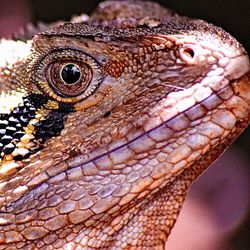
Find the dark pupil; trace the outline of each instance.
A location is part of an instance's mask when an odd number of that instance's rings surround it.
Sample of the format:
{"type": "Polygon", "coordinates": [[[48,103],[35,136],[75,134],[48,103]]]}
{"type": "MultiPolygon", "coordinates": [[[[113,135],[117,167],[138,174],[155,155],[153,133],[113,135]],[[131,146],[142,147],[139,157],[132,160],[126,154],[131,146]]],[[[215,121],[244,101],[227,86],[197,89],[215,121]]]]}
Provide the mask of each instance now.
{"type": "Polygon", "coordinates": [[[64,82],[66,82],[68,84],[73,84],[77,82],[80,78],[80,74],[81,75],[79,67],[76,67],[78,66],[71,64],[69,64],[65,66],[62,70],[61,74],[62,74],[61,76],[64,82]]]}

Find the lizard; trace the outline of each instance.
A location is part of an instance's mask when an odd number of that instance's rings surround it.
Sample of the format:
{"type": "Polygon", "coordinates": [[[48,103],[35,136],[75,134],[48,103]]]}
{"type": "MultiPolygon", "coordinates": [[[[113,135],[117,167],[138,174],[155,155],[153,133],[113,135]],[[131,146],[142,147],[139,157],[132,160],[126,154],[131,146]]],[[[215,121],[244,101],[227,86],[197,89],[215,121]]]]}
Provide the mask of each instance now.
{"type": "Polygon", "coordinates": [[[33,28],[12,40],[2,39],[0,43],[0,149],[0,249],[163,249],[178,216],[188,190],[193,181],[225,151],[248,125],[250,118],[250,67],[247,52],[233,37],[220,28],[202,20],[182,16],[153,2],[143,1],[105,1],[89,16],[84,15],[65,23],[60,22],[33,28]]]}

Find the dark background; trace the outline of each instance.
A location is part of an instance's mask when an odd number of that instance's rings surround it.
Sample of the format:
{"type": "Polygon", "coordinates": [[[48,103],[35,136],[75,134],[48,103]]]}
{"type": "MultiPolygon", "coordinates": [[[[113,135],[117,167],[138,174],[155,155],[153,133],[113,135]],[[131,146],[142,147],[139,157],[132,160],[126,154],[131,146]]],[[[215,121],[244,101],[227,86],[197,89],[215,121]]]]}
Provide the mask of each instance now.
{"type": "MultiPolygon", "coordinates": [[[[250,1],[248,0],[211,0],[207,1],[187,0],[163,0],[159,1],[156,1],[167,7],[175,10],[179,13],[190,16],[201,18],[209,21],[217,25],[222,27],[236,37],[245,47],[250,48],[250,1]]],[[[61,19],[69,19],[75,13],[79,14],[83,12],[90,13],[100,1],[94,0],[87,1],[85,0],[52,0],[54,1],[46,0],[32,0],[32,11],[34,20],[40,19],[41,20],[51,21],[61,19]]]]}
{"type": "MultiPolygon", "coordinates": [[[[158,0],[157,2],[167,7],[175,10],[181,14],[204,19],[217,25],[220,26],[233,35],[243,44],[248,51],[250,50],[250,41],[249,37],[250,31],[250,0],[210,0],[206,1],[188,0],[158,0]]],[[[96,0],[21,0],[1,0],[1,4],[0,8],[1,14],[14,18],[10,15],[19,9],[23,13],[25,13],[29,20],[35,21],[40,20],[48,22],[54,21],[60,19],[69,20],[72,15],[82,13],[83,11],[88,14],[95,8],[100,1],[96,0]],[[21,7],[25,5],[25,8],[21,7]]],[[[0,16],[0,24],[2,18],[0,16]]]]}
{"type": "MultiPolygon", "coordinates": [[[[223,248],[217,248],[221,250],[245,250],[250,249],[250,222],[249,218],[250,192],[250,129],[247,129],[243,134],[236,142],[232,148],[212,167],[199,179],[192,189],[190,196],[202,202],[212,210],[213,210],[218,224],[226,224],[230,225],[230,219],[237,217],[236,211],[243,213],[238,215],[238,221],[234,226],[227,230],[225,236],[226,242],[223,248]]],[[[100,1],[92,0],[35,0],[31,1],[9,0],[2,0],[0,7],[0,36],[7,36],[28,22],[36,22],[40,20],[47,22],[55,21],[59,19],[64,20],[69,20],[72,15],[79,14],[83,12],[89,14],[100,1]]],[[[234,36],[239,40],[250,54],[250,0],[211,0],[207,1],[187,0],[171,0],[165,1],[161,1],[156,1],[167,7],[175,10],[179,13],[185,15],[200,18],[208,21],[220,26],[234,36]]],[[[213,248],[208,246],[208,250],[213,248]]]]}

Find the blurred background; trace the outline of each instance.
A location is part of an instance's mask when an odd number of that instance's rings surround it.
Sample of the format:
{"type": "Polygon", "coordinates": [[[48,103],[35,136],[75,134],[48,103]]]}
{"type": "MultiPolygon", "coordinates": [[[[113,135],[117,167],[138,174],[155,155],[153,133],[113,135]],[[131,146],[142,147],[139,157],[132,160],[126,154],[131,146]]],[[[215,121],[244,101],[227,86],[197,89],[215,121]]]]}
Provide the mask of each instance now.
{"type": "MultiPolygon", "coordinates": [[[[167,250],[246,250],[250,249],[250,130],[248,128],[230,149],[211,167],[198,179],[192,187],[182,210],[180,216],[167,244],[167,250]]],[[[25,25],[29,22],[35,23],[40,20],[47,22],[55,21],[59,19],[64,20],[69,20],[72,15],[79,14],[83,12],[89,14],[100,1],[92,0],[29,0],[2,0],[0,7],[0,37],[7,37],[25,25]]],[[[241,42],[250,54],[250,0],[230,0],[232,1],[220,0],[199,1],[193,0],[167,0],[165,1],[156,1],[167,7],[175,10],[181,14],[201,18],[220,26],[234,36],[241,42]]]]}

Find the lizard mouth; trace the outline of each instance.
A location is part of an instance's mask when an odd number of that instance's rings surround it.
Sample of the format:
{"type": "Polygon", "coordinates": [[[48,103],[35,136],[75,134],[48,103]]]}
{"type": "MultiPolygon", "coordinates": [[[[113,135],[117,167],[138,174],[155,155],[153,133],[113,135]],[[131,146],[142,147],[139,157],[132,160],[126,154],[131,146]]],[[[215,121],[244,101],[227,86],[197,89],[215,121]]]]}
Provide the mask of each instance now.
{"type": "MultiPolygon", "coordinates": [[[[132,136],[128,135],[127,138],[111,145],[108,149],[98,150],[98,154],[93,157],[90,156],[88,160],[75,166],[82,169],[85,175],[93,175],[102,170],[108,170],[115,167],[118,171],[123,168],[125,164],[131,165],[135,162],[152,155],[158,155],[158,162],[164,162],[165,169],[171,174],[188,166],[196,160],[203,154],[216,144],[223,141],[229,133],[234,133],[235,124],[244,123],[249,123],[250,85],[249,61],[247,56],[243,56],[232,59],[231,63],[224,70],[224,75],[218,75],[210,73],[206,79],[190,88],[171,93],[160,103],[161,109],[152,110],[153,118],[145,122],[142,130],[132,136]]],[[[73,169],[66,170],[69,174],[76,170],[74,166],[73,169]]]]}

